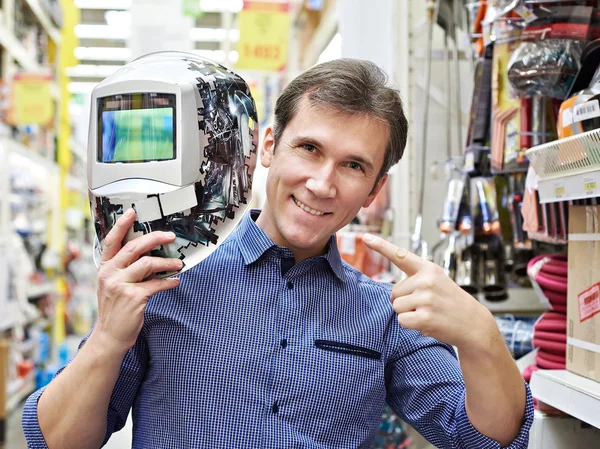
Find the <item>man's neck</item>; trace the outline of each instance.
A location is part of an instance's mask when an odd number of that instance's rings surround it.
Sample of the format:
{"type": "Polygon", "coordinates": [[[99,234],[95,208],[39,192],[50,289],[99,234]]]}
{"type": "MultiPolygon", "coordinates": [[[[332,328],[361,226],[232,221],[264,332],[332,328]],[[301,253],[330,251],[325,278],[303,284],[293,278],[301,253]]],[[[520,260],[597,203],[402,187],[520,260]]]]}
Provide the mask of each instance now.
{"type": "Polygon", "coordinates": [[[295,263],[299,263],[314,256],[324,255],[327,250],[327,242],[319,246],[305,249],[301,248],[297,248],[291,245],[285,239],[278,230],[268,205],[266,202],[259,216],[256,220],[257,226],[262,229],[273,242],[278,246],[287,248],[294,254],[295,263]]]}

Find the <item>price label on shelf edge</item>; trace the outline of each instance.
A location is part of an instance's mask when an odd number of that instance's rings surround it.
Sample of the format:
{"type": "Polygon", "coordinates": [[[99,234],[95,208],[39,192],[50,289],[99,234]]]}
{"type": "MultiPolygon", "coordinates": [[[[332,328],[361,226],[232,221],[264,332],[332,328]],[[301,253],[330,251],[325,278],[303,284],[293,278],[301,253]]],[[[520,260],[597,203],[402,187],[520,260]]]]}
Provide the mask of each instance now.
{"type": "Polygon", "coordinates": [[[596,180],[593,178],[584,178],[583,182],[584,184],[584,190],[585,196],[594,196],[596,195],[597,185],[596,180]]]}
{"type": "Polygon", "coordinates": [[[554,188],[554,195],[556,199],[562,199],[565,195],[565,188],[563,183],[561,182],[559,183],[555,183],[554,188]]]}

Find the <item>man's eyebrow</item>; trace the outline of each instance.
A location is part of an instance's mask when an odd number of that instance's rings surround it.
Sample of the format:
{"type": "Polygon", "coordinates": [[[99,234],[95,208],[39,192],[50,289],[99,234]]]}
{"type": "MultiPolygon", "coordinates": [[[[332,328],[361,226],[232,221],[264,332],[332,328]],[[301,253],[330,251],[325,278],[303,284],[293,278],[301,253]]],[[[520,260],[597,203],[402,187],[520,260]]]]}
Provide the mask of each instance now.
{"type": "Polygon", "coordinates": [[[316,147],[322,147],[322,145],[317,139],[307,136],[296,136],[290,142],[291,146],[297,146],[301,144],[307,144],[312,145],[316,147]]]}
{"type": "MultiPolygon", "coordinates": [[[[307,136],[297,136],[290,140],[290,145],[294,147],[303,144],[308,144],[321,149],[322,145],[317,139],[307,136]]],[[[361,164],[368,170],[373,170],[373,163],[361,155],[348,155],[347,159],[357,162],[361,164]]]]}

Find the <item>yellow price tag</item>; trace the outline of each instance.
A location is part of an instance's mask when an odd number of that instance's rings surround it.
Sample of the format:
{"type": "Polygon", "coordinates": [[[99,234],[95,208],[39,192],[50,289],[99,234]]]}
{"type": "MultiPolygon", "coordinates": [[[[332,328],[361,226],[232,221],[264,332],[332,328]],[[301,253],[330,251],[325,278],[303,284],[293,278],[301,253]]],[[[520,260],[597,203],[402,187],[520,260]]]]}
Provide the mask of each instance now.
{"type": "Polygon", "coordinates": [[[287,62],[289,34],[290,30],[289,3],[250,1],[244,1],[244,6],[239,15],[240,38],[238,44],[239,59],[235,67],[243,69],[274,71],[281,70],[287,62]]]}
{"type": "Polygon", "coordinates": [[[45,126],[49,124],[54,116],[54,109],[51,94],[51,87],[52,77],[47,75],[20,73],[14,76],[12,94],[12,109],[9,115],[9,121],[14,124],[19,125],[23,125],[36,124],[45,126]]]}
{"type": "Polygon", "coordinates": [[[584,190],[586,195],[594,195],[596,191],[597,185],[595,180],[591,179],[584,179],[584,190]]]}
{"type": "Polygon", "coordinates": [[[565,190],[564,186],[556,186],[554,190],[555,196],[558,198],[564,196],[565,192],[565,190]]]}

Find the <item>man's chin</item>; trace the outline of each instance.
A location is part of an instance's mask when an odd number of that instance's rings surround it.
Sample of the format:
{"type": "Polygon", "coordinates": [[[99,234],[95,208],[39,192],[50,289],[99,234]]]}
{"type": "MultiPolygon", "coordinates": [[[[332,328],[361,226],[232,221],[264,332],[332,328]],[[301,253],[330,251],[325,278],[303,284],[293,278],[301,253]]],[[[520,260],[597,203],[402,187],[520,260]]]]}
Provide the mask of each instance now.
{"type": "Polygon", "coordinates": [[[286,236],[286,240],[292,248],[300,250],[307,250],[316,249],[324,244],[323,239],[317,239],[314,234],[310,235],[305,235],[294,234],[286,236]]]}

